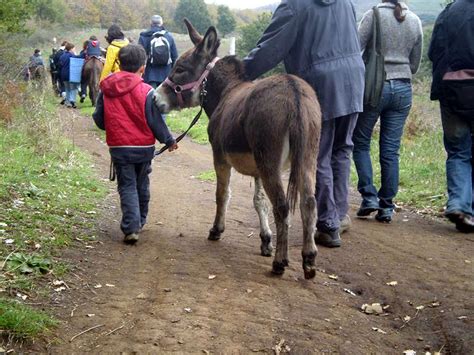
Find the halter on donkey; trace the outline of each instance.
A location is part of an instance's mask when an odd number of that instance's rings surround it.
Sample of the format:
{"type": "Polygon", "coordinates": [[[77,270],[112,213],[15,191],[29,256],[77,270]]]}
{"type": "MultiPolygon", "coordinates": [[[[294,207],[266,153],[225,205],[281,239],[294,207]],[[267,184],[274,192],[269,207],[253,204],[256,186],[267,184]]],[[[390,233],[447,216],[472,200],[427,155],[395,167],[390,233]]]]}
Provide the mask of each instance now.
{"type": "Polygon", "coordinates": [[[242,63],[232,55],[217,61],[218,38],[214,27],[209,28],[204,38],[197,32],[189,21],[185,20],[188,31],[195,48],[184,53],[178,60],[168,79],[155,91],[155,103],[162,112],[194,106],[202,105],[209,118],[208,132],[213,151],[217,182],[216,198],[217,208],[214,224],[209,233],[209,240],[218,240],[225,229],[225,214],[230,195],[229,184],[232,166],[237,172],[255,177],[254,205],[260,220],[261,256],[271,256],[273,248],[268,220],[268,209],[265,198],[264,190],[271,201],[277,230],[277,246],[272,271],[276,274],[283,274],[288,262],[288,230],[290,209],[294,210],[299,193],[304,241],[302,251],[304,275],[307,279],[315,276],[315,260],[317,249],[314,240],[316,214],[314,193],[315,187],[316,159],[318,151],[321,121],[321,111],[314,91],[306,82],[292,75],[274,76],[254,82],[246,81],[242,63]],[[287,195],[284,190],[281,171],[291,165],[287,195]]]}

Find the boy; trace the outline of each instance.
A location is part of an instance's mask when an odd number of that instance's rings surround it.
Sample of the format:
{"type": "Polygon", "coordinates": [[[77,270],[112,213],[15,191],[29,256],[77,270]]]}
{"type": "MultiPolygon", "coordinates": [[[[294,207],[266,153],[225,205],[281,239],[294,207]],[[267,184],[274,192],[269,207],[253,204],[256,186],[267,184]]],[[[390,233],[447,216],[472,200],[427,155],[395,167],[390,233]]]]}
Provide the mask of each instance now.
{"type": "Polygon", "coordinates": [[[155,139],[167,145],[170,151],[176,150],[178,146],[161,116],[159,111],[153,103],[153,91],[152,87],[144,83],[141,77],[145,69],[146,55],[145,50],[139,45],[131,44],[120,49],[119,58],[121,71],[107,77],[100,84],[101,92],[98,97],[96,109],[93,115],[93,119],[98,127],[106,131],[106,139],[117,176],[118,190],[120,197],[122,213],[121,229],[125,235],[124,242],[131,245],[138,241],[138,234],[146,222],[150,197],[148,175],[151,171],[151,162],[154,156],[154,149],[155,139]]]}

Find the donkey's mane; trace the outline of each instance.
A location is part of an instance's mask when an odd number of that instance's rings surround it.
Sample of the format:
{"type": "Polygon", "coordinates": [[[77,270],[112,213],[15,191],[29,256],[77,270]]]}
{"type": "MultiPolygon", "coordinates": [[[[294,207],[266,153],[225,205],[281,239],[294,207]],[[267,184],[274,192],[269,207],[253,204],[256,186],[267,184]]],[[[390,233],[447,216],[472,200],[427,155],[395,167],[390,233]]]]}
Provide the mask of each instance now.
{"type": "Polygon", "coordinates": [[[238,59],[235,55],[231,55],[233,56],[226,56],[220,60],[226,65],[222,67],[221,71],[222,75],[228,77],[226,78],[232,77],[241,81],[247,80],[246,79],[246,78],[244,66],[242,61],[238,59]]]}

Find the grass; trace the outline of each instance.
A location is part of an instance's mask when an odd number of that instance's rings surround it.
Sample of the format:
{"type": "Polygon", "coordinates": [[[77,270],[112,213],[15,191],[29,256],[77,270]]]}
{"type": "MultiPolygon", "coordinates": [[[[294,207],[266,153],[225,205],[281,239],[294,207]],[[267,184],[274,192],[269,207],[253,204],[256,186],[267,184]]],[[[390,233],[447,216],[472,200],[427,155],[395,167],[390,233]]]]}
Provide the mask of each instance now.
{"type": "MultiPolygon", "coordinates": [[[[191,122],[200,109],[194,108],[192,109],[187,109],[179,111],[174,111],[168,114],[166,118],[166,122],[169,128],[174,132],[181,133],[185,131],[189,126],[191,122]]],[[[203,112],[202,116],[194,127],[189,131],[188,135],[193,138],[194,141],[201,144],[207,144],[208,142],[207,127],[208,119],[205,113],[203,112]]]]}
{"type": "Polygon", "coordinates": [[[16,301],[0,298],[0,329],[9,331],[9,333],[20,339],[34,338],[47,332],[57,325],[57,321],[52,318],[44,312],[37,311],[16,301]]]}
{"type": "Polygon", "coordinates": [[[214,170],[208,170],[210,171],[205,171],[198,174],[197,178],[202,181],[205,181],[212,182],[216,181],[216,174],[214,170]]]}
{"type": "MultiPolygon", "coordinates": [[[[60,258],[61,249],[71,244],[74,238],[87,236],[88,232],[95,224],[97,205],[107,192],[103,183],[94,177],[91,158],[73,146],[71,142],[64,138],[62,126],[64,122],[57,112],[57,100],[43,93],[36,93],[29,89],[24,92],[19,89],[23,104],[16,107],[12,122],[8,125],[0,123],[0,159],[2,168],[0,170],[0,254],[2,270],[0,277],[0,288],[10,294],[44,294],[48,291],[41,285],[46,280],[63,276],[69,268],[68,264],[60,258]]],[[[25,337],[34,337],[54,325],[54,321],[45,315],[26,308],[13,301],[0,300],[0,329],[14,336],[25,337]]]]}

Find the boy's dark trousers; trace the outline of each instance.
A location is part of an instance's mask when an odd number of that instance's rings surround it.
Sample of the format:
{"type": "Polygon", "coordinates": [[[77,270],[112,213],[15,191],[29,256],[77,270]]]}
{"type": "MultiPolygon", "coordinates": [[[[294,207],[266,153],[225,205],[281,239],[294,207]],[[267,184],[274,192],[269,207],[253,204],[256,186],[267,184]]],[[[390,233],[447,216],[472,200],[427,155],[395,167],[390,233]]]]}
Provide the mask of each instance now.
{"type": "Polygon", "coordinates": [[[151,172],[151,161],[147,161],[142,163],[131,163],[127,164],[121,163],[114,163],[117,177],[118,189],[120,197],[122,214],[121,229],[125,235],[138,232],[146,222],[150,197],[149,180],[149,175],[151,172]]]}

